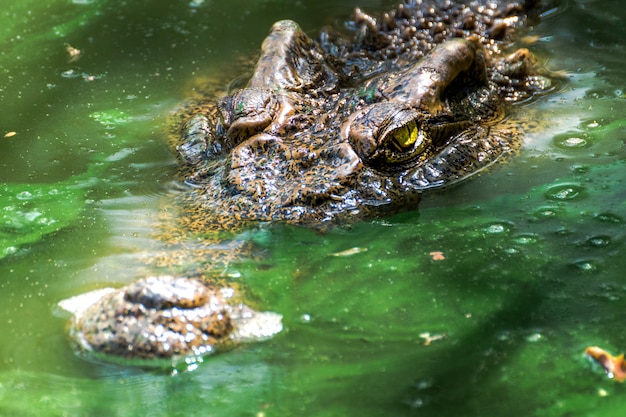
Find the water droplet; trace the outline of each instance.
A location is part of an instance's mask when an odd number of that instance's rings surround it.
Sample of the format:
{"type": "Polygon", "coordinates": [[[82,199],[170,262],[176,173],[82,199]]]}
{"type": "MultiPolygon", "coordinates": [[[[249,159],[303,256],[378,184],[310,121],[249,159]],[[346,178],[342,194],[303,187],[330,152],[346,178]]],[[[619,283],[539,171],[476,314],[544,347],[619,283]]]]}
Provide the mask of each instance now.
{"type": "Polygon", "coordinates": [[[602,248],[600,247],[605,247],[611,244],[611,237],[603,235],[599,235],[590,238],[586,241],[587,245],[593,247],[602,248]]]}
{"type": "Polygon", "coordinates": [[[554,144],[559,148],[568,150],[573,149],[583,149],[589,147],[591,144],[589,140],[582,134],[565,134],[557,136],[553,139],[554,144]]]}
{"type": "Polygon", "coordinates": [[[567,201],[576,200],[582,198],[584,194],[584,187],[577,184],[561,184],[550,187],[545,194],[546,198],[551,200],[562,201],[567,201]]]}

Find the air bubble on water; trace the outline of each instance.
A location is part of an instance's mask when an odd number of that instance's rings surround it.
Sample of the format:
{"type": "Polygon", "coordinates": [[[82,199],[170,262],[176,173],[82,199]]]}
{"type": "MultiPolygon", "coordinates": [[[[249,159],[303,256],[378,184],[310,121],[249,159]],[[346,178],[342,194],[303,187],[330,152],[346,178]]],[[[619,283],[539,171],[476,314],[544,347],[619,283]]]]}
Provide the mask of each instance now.
{"type": "Polygon", "coordinates": [[[16,198],[19,200],[29,200],[33,198],[33,194],[28,191],[22,191],[16,195],[16,198]]]}
{"type": "Polygon", "coordinates": [[[523,245],[527,245],[532,244],[537,242],[538,238],[536,235],[532,234],[521,234],[514,237],[513,241],[518,244],[523,245]]]}
{"type": "Polygon", "coordinates": [[[610,213],[606,212],[608,213],[601,213],[596,215],[595,218],[596,219],[604,223],[609,223],[620,224],[624,222],[623,218],[620,216],[610,213]]]}
{"type": "Polygon", "coordinates": [[[3,247],[2,254],[6,256],[15,254],[18,250],[18,248],[14,246],[8,246],[4,248],[3,247]]]}
{"type": "Polygon", "coordinates": [[[615,302],[620,300],[620,297],[614,294],[610,293],[606,293],[604,294],[603,294],[606,300],[610,301],[615,302]]]}
{"type": "Polygon", "coordinates": [[[79,70],[75,68],[70,68],[61,72],[61,76],[64,78],[71,79],[78,78],[84,75],[83,74],[80,70],[79,70]]]}
{"type": "Polygon", "coordinates": [[[425,406],[426,405],[426,401],[422,398],[418,397],[409,401],[409,407],[413,409],[421,408],[425,406]]]}
{"type": "Polygon", "coordinates": [[[23,213],[23,217],[28,221],[31,222],[39,218],[42,214],[42,213],[36,210],[34,210],[29,212],[23,213]]]}
{"type": "Polygon", "coordinates": [[[501,234],[510,231],[510,226],[504,223],[494,223],[486,226],[482,229],[484,233],[489,234],[501,234]]]}
{"type": "Polygon", "coordinates": [[[552,207],[546,206],[548,207],[542,207],[538,209],[534,213],[536,217],[541,218],[552,218],[557,216],[559,211],[560,210],[556,207],[552,207]]]}
{"type": "Polygon", "coordinates": [[[584,135],[562,135],[564,136],[559,136],[554,139],[554,144],[558,147],[562,149],[583,149],[589,147],[591,143],[586,138],[582,137],[584,135]]]}
{"type": "Polygon", "coordinates": [[[580,260],[573,263],[572,264],[573,268],[581,272],[593,272],[597,270],[598,266],[595,261],[591,260],[580,260]]]}
{"type": "Polygon", "coordinates": [[[605,247],[611,244],[611,236],[599,235],[598,236],[594,236],[589,238],[586,242],[588,246],[594,247],[598,248],[605,247]]]}
{"type": "Polygon", "coordinates": [[[577,184],[560,184],[551,187],[546,191],[545,195],[547,199],[558,201],[567,201],[576,200],[583,197],[585,189],[581,186],[577,184]]]}
{"type": "Polygon", "coordinates": [[[426,379],[422,379],[415,381],[415,387],[419,390],[425,390],[430,388],[434,385],[434,381],[433,380],[429,378],[424,378],[426,379]]]}
{"type": "Polygon", "coordinates": [[[49,226],[56,223],[57,222],[55,219],[46,217],[42,217],[37,220],[37,223],[41,225],[49,226]]]}
{"type": "Polygon", "coordinates": [[[531,342],[539,342],[543,337],[541,333],[534,333],[530,335],[529,334],[526,338],[526,341],[531,342]]]}
{"type": "Polygon", "coordinates": [[[572,233],[569,228],[564,227],[561,227],[553,231],[553,233],[557,236],[567,236],[571,234],[572,233]]]}
{"type": "Polygon", "coordinates": [[[571,169],[574,174],[585,174],[589,172],[590,170],[589,166],[576,164],[577,165],[573,165],[571,169]]]}

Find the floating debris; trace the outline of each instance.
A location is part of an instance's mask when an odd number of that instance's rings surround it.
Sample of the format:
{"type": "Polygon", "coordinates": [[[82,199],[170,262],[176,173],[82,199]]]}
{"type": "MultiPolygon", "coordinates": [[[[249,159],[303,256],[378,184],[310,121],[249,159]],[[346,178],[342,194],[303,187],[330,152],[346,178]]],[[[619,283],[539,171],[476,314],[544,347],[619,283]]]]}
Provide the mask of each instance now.
{"type": "Polygon", "coordinates": [[[70,45],[71,44],[65,43],[65,48],[68,54],[68,62],[74,62],[81,58],[81,50],[77,49],[70,45]]]}
{"type": "Polygon", "coordinates": [[[433,251],[429,253],[433,261],[438,261],[445,260],[445,257],[442,251],[433,251]]]}
{"type": "Polygon", "coordinates": [[[353,247],[342,251],[330,254],[332,256],[341,257],[345,256],[349,256],[364,252],[368,250],[366,247],[353,247]]]}
{"type": "Polygon", "coordinates": [[[420,338],[424,339],[424,343],[423,344],[424,346],[428,346],[433,342],[441,340],[445,338],[447,336],[444,334],[432,334],[428,332],[424,332],[419,335],[420,338]]]}
{"type": "Polygon", "coordinates": [[[585,353],[604,368],[610,378],[614,379],[619,382],[626,380],[626,364],[624,361],[624,354],[614,356],[602,348],[595,346],[585,348],[585,353]]]}

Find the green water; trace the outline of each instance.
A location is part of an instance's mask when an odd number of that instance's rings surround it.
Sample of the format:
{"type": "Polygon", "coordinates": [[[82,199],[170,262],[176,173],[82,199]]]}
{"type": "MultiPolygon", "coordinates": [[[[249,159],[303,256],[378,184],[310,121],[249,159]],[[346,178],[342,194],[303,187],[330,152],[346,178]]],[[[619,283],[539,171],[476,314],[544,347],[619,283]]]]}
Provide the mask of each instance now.
{"type": "Polygon", "coordinates": [[[524,111],[549,123],[545,130],[529,137],[522,153],[513,160],[452,189],[424,197],[419,210],[323,233],[278,225],[248,232],[265,255],[259,260],[238,262],[227,271],[247,285],[254,306],[283,314],[285,330],[275,338],[208,358],[194,370],[175,372],[107,364],[77,355],[64,337],[66,318],[54,307],[59,300],[96,288],[122,285],[150,272],[143,259],[164,249],[153,237],[162,199],[176,165],[164,142],[164,121],[169,111],[183,99],[193,77],[229,69],[229,61],[256,50],[273,21],[290,17],[312,32],[345,16],[357,5],[380,11],[393,2],[349,0],[339,4],[331,0],[198,2],[65,0],[0,2],[0,341],[0,416],[472,416],[623,416],[626,390],[583,356],[584,347],[597,344],[615,353],[625,350],[626,240],[626,39],[621,35],[626,14],[620,1],[571,0],[533,29],[540,38],[533,48],[554,69],[566,72],[568,80],[561,90],[528,106],[524,111]],[[69,63],[66,44],[82,50],[80,59],[69,63]],[[431,252],[442,252],[444,260],[434,260],[431,252]]]}

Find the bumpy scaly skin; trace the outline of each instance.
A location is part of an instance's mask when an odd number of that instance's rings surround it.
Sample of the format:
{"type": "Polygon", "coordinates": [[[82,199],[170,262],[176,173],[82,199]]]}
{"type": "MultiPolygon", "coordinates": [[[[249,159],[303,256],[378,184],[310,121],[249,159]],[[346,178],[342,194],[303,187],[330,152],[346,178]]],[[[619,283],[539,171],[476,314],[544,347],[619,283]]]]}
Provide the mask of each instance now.
{"type": "Polygon", "coordinates": [[[83,349],[122,357],[143,359],[200,356],[236,343],[267,338],[281,330],[281,316],[274,313],[259,313],[242,304],[231,301],[233,292],[230,288],[214,289],[197,280],[167,276],[145,278],[121,289],[95,295],[100,298],[83,309],[80,300],[73,302],[80,307],[65,307],[75,313],[71,331],[73,338],[83,349]]]}
{"type": "MultiPolygon", "coordinates": [[[[276,22],[262,46],[261,56],[246,87],[226,94],[214,83],[179,112],[172,142],[184,162],[182,174],[190,189],[185,194],[174,230],[168,232],[172,242],[185,245],[185,233],[226,230],[247,221],[281,221],[315,226],[374,216],[380,213],[415,207],[423,190],[445,186],[473,175],[519,147],[524,133],[510,117],[513,103],[527,100],[550,89],[552,79],[536,65],[533,56],[526,48],[504,55],[518,26],[524,25],[537,1],[513,2],[495,6],[489,1],[472,1],[469,6],[447,1],[424,2],[417,0],[376,18],[357,9],[349,25],[351,35],[325,30],[317,42],[309,38],[293,21],[276,22]]],[[[266,337],[280,330],[280,319],[275,315],[262,315],[227,299],[222,291],[212,290],[200,282],[183,278],[160,277],[142,280],[94,300],[88,298],[75,313],[72,335],[86,349],[128,357],[165,357],[201,354],[228,343],[266,337]]],[[[208,252],[196,249],[201,259],[216,251],[208,246],[208,252]]]]}
{"type": "Polygon", "coordinates": [[[183,212],[186,224],[201,230],[228,228],[245,221],[280,221],[316,226],[322,224],[343,222],[414,207],[424,190],[457,182],[479,171],[520,146],[523,132],[507,120],[513,102],[526,100],[549,89],[552,84],[546,72],[538,68],[531,53],[524,48],[508,55],[501,52],[509,43],[517,27],[526,21],[531,3],[509,3],[496,7],[490,2],[473,2],[468,6],[444,2],[414,2],[375,19],[357,9],[352,23],[353,36],[324,31],[319,42],[313,41],[291,20],[276,23],[263,43],[261,54],[247,87],[223,96],[213,92],[196,100],[179,115],[181,129],[172,141],[185,164],[183,175],[193,189],[186,197],[183,212]],[[406,133],[402,146],[392,139],[399,129],[418,133],[406,133]]]}

